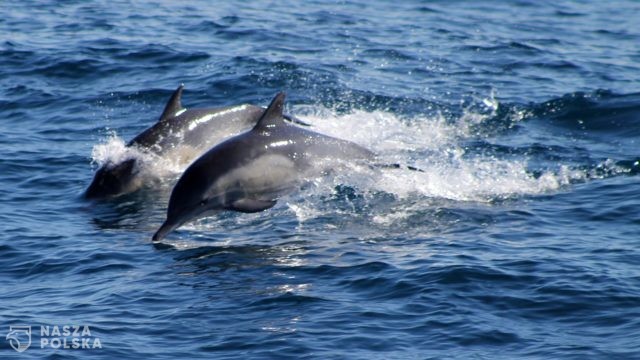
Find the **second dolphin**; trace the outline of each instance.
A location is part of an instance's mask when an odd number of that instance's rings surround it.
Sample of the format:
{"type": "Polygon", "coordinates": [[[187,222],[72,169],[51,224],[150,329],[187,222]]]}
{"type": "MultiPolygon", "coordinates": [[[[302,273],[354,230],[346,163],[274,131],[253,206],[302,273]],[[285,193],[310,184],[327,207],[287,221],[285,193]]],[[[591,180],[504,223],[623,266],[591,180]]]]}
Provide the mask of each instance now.
{"type": "MultiPolygon", "coordinates": [[[[229,137],[250,129],[257,123],[265,110],[261,107],[245,104],[224,107],[208,108],[185,109],[180,102],[183,90],[182,84],[175,91],[166,105],[159,120],[153,125],[138,135],[126,145],[128,149],[134,149],[133,155],[127,156],[120,160],[109,160],[97,170],[91,183],[84,193],[85,197],[92,199],[116,196],[132,192],[146,185],[149,179],[144,170],[145,164],[145,156],[136,156],[136,151],[147,155],[154,156],[180,164],[188,164],[216,144],[229,137]]],[[[298,120],[287,116],[287,120],[300,123],[298,120]]]]}

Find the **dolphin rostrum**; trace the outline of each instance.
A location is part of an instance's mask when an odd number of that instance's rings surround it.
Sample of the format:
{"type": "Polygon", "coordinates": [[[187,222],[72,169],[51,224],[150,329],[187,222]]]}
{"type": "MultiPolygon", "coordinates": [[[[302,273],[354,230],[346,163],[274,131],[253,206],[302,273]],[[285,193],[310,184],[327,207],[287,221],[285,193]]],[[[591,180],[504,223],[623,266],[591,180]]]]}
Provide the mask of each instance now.
{"type": "Polygon", "coordinates": [[[344,160],[371,160],[375,157],[372,152],[354,143],[313,132],[283,121],[284,93],[278,93],[255,126],[249,131],[231,138],[213,147],[189,166],[174,187],[169,201],[166,220],[153,236],[153,241],[159,241],[176,228],[187,222],[221,210],[230,210],[248,213],[257,212],[273,207],[279,197],[294,189],[306,177],[317,175],[328,171],[344,160]]]}
{"type": "MultiPolygon", "coordinates": [[[[250,129],[255,125],[265,111],[262,107],[246,104],[225,107],[186,109],[180,104],[184,86],[180,85],[175,91],[166,105],[159,120],[153,125],[138,135],[127,144],[127,148],[133,148],[145,154],[175,160],[180,164],[189,164],[194,159],[219,142],[229,137],[250,129]]],[[[84,194],[86,198],[102,198],[120,195],[132,192],[142,187],[146,181],[142,169],[144,160],[139,157],[131,156],[123,160],[106,162],[97,170],[91,183],[84,194]]],[[[299,122],[296,118],[287,117],[288,121],[299,122]]]]}

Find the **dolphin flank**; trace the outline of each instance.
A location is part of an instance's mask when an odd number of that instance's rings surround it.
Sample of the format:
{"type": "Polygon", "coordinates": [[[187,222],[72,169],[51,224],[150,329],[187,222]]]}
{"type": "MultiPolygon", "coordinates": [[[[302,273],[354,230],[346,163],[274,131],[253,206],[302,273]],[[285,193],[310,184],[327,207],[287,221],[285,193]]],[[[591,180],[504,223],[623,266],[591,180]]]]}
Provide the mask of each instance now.
{"type": "Polygon", "coordinates": [[[191,164],[183,174],[174,187],[169,201],[166,220],[153,236],[153,241],[159,241],[176,228],[189,221],[223,210],[229,210],[249,213],[261,211],[273,207],[276,203],[279,197],[289,192],[299,185],[304,178],[328,171],[335,167],[338,162],[346,160],[355,161],[372,160],[376,157],[372,152],[354,143],[320,134],[285,122],[283,115],[285,93],[278,93],[264,112],[255,126],[249,131],[231,138],[215,146],[191,164]]]}

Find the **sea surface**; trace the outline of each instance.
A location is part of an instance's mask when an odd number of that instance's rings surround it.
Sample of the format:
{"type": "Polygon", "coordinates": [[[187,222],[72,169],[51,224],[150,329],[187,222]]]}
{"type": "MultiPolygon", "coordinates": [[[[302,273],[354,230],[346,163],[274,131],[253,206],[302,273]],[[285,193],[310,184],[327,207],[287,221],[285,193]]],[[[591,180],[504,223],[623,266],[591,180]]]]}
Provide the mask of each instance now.
{"type": "Polygon", "coordinates": [[[298,359],[640,359],[640,1],[519,0],[515,1],[75,1],[1,1],[0,11],[0,359],[298,359]],[[183,105],[192,108],[249,103],[266,106],[276,92],[287,91],[287,111],[310,124],[312,130],[353,141],[376,152],[385,162],[411,165],[423,170],[393,169],[339,171],[308,181],[269,210],[255,214],[223,213],[182,226],[157,245],[150,238],[164,219],[169,191],[185,166],[158,166],[161,185],[106,201],[88,201],[81,197],[99,164],[123,155],[125,143],[157,120],[171,93],[184,83],[183,105]],[[20,340],[23,352],[13,349],[20,340]]]}

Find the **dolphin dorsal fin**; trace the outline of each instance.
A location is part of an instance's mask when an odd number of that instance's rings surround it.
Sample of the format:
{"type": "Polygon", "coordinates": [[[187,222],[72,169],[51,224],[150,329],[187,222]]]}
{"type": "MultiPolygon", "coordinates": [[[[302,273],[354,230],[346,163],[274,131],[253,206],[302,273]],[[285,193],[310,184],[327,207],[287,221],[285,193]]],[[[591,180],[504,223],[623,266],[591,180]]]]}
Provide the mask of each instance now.
{"type": "Polygon", "coordinates": [[[283,111],[284,105],[284,101],[286,96],[284,92],[279,92],[273,99],[270,104],[264,112],[262,116],[258,121],[254,129],[263,128],[268,128],[277,126],[284,123],[283,111]]]}
{"type": "Polygon", "coordinates": [[[184,87],[182,83],[174,92],[171,97],[167,103],[159,120],[160,122],[167,119],[174,117],[180,110],[184,110],[181,104],[181,98],[184,87]]]}

